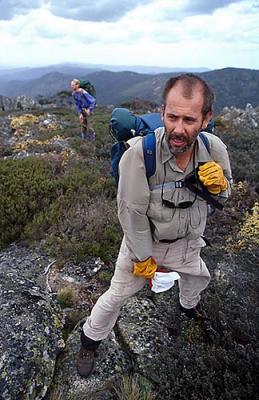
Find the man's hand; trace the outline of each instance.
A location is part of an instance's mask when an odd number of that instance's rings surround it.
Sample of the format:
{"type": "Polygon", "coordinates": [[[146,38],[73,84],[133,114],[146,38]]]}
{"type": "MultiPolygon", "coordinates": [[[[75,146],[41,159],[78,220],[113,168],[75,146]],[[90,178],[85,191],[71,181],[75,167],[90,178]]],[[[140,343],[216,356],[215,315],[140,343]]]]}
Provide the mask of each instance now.
{"type": "Polygon", "coordinates": [[[91,112],[88,108],[84,108],[83,111],[85,115],[90,116],[91,112]]]}
{"type": "Polygon", "coordinates": [[[133,274],[136,276],[143,277],[147,279],[152,279],[157,269],[157,265],[155,261],[152,257],[149,257],[147,260],[134,263],[134,267],[133,274]]]}
{"type": "Polygon", "coordinates": [[[223,191],[227,190],[227,181],[225,177],[222,169],[220,165],[213,161],[209,161],[211,162],[208,162],[203,165],[199,166],[198,175],[200,180],[210,193],[216,195],[223,191]]]}

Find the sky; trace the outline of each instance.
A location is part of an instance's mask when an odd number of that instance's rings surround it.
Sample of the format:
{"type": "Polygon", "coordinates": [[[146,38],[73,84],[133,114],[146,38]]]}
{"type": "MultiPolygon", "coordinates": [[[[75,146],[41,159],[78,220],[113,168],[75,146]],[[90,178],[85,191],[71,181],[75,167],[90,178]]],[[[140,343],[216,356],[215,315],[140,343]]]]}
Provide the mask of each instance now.
{"type": "Polygon", "coordinates": [[[214,69],[229,67],[259,69],[259,0],[99,0],[86,1],[76,0],[0,0],[0,68],[11,67],[30,67],[66,63],[81,63],[94,64],[162,66],[172,68],[196,68],[203,67],[214,69]]]}

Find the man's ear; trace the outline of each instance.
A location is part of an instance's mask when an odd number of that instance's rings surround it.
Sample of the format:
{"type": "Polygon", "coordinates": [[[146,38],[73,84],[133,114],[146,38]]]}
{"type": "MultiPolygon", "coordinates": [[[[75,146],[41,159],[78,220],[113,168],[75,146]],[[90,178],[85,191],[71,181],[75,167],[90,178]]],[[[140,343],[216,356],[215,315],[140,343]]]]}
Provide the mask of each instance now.
{"type": "Polygon", "coordinates": [[[205,129],[207,126],[212,117],[212,113],[210,110],[206,115],[204,119],[203,120],[202,125],[202,129],[205,129]]]}
{"type": "Polygon", "coordinates": [[[165,105],[163,104],[162,103],[160,111],[161,115],[161,118],[163,122],[164,117],[165,105]]]}

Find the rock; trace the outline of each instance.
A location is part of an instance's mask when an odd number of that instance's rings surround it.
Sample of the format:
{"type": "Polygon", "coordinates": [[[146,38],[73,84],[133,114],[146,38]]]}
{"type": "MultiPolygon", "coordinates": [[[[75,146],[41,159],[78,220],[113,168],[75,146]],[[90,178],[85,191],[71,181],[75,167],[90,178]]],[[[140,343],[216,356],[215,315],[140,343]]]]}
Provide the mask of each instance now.
{"type": "Polygon", "coordinates": [[[240,126],[245,129],[250,129],[252,130],[258,128],[259,124],[259,107],[255,108],[250,104],[247,104],[245,110],[238,109],[232,106],[230,107],[224,107],[221,118],[224,120],[231,122],[235,126],[240,126]]]}
{"type": "Polygon", "coordinates": [[[0,109],[3,111],[17,111],[26,110],[37,109],[41,107],[39,103],[36,101],[30,98],[23,95],[14,97],[10,97],[2,96],[0,94],[0,109]]]}
{"type": "Polygon", "coordinates": [[[190,320],[181,314],[177,306],[177,291],[175,287],[167,292],[159,294],[152,294],[148,290],[129,300],[124,307],[121,317],[118,322],[119,335],[132,358],[134,371],[139,373],[152,383],[156,394],[156,400],[173,399],[189,399],[192,392],[192,398],[196,400],[207,399],[213,400],[231,398],[256,400],[256,384],[259,367],[258,346],[258,336],[259,314],[257,310],[258,300],[258,270],[255,265],[255,260],[259,257],[258,251],[253,261],[246,262],[244,253],[232,258],[224,257],[217,264],[215,270],[215,277],[208,288],[204,293],[202,304],[209,318],[203,322],[198,322],[190,320]]]}
{"type": "Polygon", "coordinates": [[[131,364],[130,360],[119,344],[113,331],[107,339],[103,341],[98,349],[98,355],[96,359],[96,364],[95,371],[88,379],[82,378],[77,374],[76,367],[76,356],[80,347],[80,335],[81,327],[79,324],[70,336],[67,342],[65,351],[61,355],[57,361],[55,377],[45,400],[53,399],[58,394],[62,400],[80,399],[110,400],[114,399],[113,394],[113,385],[120,376],[129,372],[131,368],[131,364]]]}
{"type": "Polygon", "coordinates": [[[44,269],[50,261],[46,256],[39,253],[14,244],[0,253],[0,278],[1,282],[0,293],[0,313],[1,319],[0,342],[0,398],[6,400],[39,400],[43,399],[50,384],[54,372],[56,357],[64,345],[61,333],[62,324],[60,312],[46,291],[44,269]]]}

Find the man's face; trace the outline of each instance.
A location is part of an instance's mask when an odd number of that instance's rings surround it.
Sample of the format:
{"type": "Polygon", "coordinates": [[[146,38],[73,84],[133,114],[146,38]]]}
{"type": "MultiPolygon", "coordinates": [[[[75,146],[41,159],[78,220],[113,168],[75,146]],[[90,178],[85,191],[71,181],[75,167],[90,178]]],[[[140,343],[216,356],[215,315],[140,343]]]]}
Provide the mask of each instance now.
{"type": "Polygon", "coordinates": [[[203,95],[199,86],[193,88],[193,92],[191,98],[183,97],[183,91],[181,82],[179,82],[169,91],[164,108],[163,107],[162,114],[165,128],[166,138],[171,152],[174,154],[184,153],[191,149],[200,131],[206,127],[211,117],[211,111],[204,117],[202,113],[203,99],[203,95]]]}
{"type": "Polygon", "coordinates": [[[77,89],[78,85],[78,84],[72,81],[71,83],[71,87],[72,91],[75,91],[77,89]]]}

